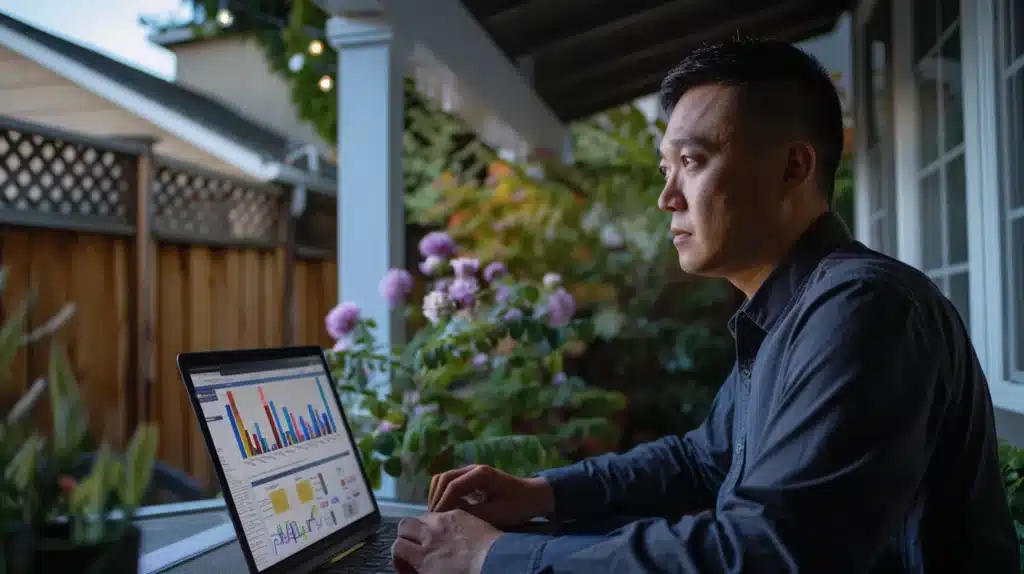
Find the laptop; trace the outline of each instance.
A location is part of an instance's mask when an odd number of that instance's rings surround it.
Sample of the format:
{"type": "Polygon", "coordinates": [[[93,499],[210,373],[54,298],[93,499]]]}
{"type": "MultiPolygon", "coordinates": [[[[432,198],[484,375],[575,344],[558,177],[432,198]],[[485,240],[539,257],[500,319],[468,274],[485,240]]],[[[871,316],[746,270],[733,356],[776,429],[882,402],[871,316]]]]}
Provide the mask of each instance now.
{"type": "Polygon", "coordinates": [[[263,574],[321,572],[364,574],[392,571],[390,549],[396,535],[397,519],[383,518],[371,488],[322,350],[317,347],[283,348],[185,353],[178,356],[177,364],[214,465],[237,537],[250,572],[263,574]]]}

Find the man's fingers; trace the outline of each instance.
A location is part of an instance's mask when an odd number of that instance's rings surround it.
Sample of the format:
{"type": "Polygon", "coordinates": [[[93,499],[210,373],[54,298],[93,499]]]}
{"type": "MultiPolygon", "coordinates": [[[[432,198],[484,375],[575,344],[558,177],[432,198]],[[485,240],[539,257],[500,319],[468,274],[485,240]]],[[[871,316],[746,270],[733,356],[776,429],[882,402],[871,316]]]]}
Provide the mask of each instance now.
{"type": "Polygon", "coordinates": [[[418,544],[422,542],[424,537],[423,532],[425,528],[424,524],[417,518],[404,518],[398,523],[397,533],[398,537],[411,541],[418,544]]]}
{"type": "Polygon", "coordinates": [[[422,565],[424,552],[420,545],[405,538],[399,537],[395,541],[392,547],[392,560],[397,570],[401,571],[400,566],[409,566],[418,571],[422,565]]]}
{"type": "Polygon", "coordinates": [[[451,480],[437,494],[437,501],[432,510],[434,512],[446,512],[463,506],[462,498],[478,490],[483,490],[483,480],[488,474],[489,468],[482,466],[477,467],[451,480]]]}
{"type": "Polygon", "coordinates": [[[480,465],[471,465],[465,467],[448,471],[432,477],[428,498],[428,511],[435,511],[436,504],[440,499],[448,485],[451,481],[462,476],[478,467],[480,465]]]}

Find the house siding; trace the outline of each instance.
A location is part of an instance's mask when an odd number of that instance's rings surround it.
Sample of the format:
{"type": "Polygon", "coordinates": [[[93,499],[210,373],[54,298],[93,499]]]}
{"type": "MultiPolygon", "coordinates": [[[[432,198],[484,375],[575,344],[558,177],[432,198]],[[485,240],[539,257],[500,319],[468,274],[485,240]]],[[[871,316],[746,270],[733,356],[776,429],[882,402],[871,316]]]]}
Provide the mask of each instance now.
{"type": "Polygon", "coordinates": [[[198,165],[206,169],[245,179],[252,179],[242,171],[180,138],[121,108],[112,102],[70,81],[42,66],[0,45],[0,114],[21,120],[38,123],[62,130],[97,136],[148,136],[158,139],[154,152],[177,160],[198,165]]]}
{"type": "MultiPolygon", "coordinates": [[[[292,100],[290,88],[283,78],[269,69],[261,48],[255,42],[233,37],[225,37],[168,46],[176,55],[177,82],[221,100],[247,116],[256,120],[295,141],[315,143],[325,155],[332,156],[332,149],[315,131],[311,124],[300,120],[292,100]]],[[[307,65],[315,59],[311,56],[307,56],[307,65]]]]}

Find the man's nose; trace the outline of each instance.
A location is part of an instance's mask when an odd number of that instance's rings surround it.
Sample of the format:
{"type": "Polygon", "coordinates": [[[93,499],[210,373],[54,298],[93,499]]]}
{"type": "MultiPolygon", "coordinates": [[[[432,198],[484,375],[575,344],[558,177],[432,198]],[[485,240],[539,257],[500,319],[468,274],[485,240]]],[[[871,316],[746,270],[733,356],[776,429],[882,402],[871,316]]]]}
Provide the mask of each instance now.
{"type": "Polygon", "coordinates": [[[674,178],[669,178],[658,199],[658,208],[663,211],[668,212],[684,211],[685,207],[685,199],[674,178]]]}

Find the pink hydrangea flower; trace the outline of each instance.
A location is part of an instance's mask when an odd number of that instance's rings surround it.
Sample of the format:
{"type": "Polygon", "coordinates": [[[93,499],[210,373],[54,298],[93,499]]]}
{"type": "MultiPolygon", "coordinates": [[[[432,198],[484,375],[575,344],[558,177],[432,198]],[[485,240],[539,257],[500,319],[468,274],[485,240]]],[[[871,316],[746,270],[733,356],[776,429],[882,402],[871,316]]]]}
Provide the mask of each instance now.
{"type": "Polygon", "coordinates": [[[483,276],[486,281],[491,282],[507,275],[507,269],[503,262],[494,261],[488,265],[483,272],[483,276]]]}
{"type": "Polygon", "coordinates": [[[360,317],[360,309],[354,302],[346,301],[336,306],[329,312],[325,318],[325,323],[326,329],[329,335],[336,340],[344,338],[355,328],[359,321],[360,317]]]}
{"type": "Polygon", "coordinates": [[[388,420],[381,420],[377,428],[378,433],[388,433],[392,431],[396,428],[395,424],[388,420]]]}
{"type": "Polygon", "coordinates": [[[479,353],[475,355],[472,361],[473,365],[478,369],[483,369],[487,367],[490,361],[489,356],[485,353],[479,353]]]}
{"type": "Polygon", "coordinates": [[[505,321],[515,321],[523,319],[523,314],[521,310],[517,308],[512,308],[507,311],[503,317],[505,321]]]}
{"type": "Polygon", "coordinates": [[[479,271],[479,260],[475,258],[456,258],[451,261],[451,265],[456,277],[459,278],[471,278],[479,271]]]}
{"type": "Polygon", "coordinates": [[[424,298],[422,309],[424,315],[433,325],[437,325],[440,321],[448,317],[454,310],[455,305],[445,291],[435,290],[427,294],[424,298]]]}
{"type": "Polygon", "coordinates": [[[498,302],[502,302],[507,300],[511,295],[511,289],[506,285],[499,285],[495,291],[495,300],[498,302]]]}
{"type": "Polygon", "coordinates": [[[441,256],[431,255],[432,256],[427,256],[425,260],[419,264],[419,269],[424,275],[431,276],[436,275],[440,270],[444,263],[445,259],[441,256]]]}
{"type": "Polygon", "coordinates": [[[552,326],[563,326],[567,325],[574,315],[576,308],[575,301],[572,295],[563,288],[559,288],[549,295],[547,307],[549,322],[552,326]]]}
{"type": "Polygon", "coordinates": [[[337,340],[331,351],[340,352],[345,351],[349,349],[351,344],[349,337],[345,337],[337,340]]]}
{"type": "Polygon", "coordinates": [[[425,235],[419,243],[419,249],[422,256],[427,257],[431,256],[442,257],[449,257],[455,253],[455,244],[451,237],[446,233],[441,231],[434,231],[425,235]]]}
{"type": "Polygon", "coordinates": [[[448,296],[457,304],[465,308],[474,306],[476,298],[476,294],[479,290],[479,286],[476,280],[471,277],[461,277],[454,280],[448,288],[448,296]]]}
{"type": "Polygon", "coordinates": [[[392,308],[397,307],[403,303],[407,295],[412,291],[413,285],[413,279],[410,273],[404,269],[394,268],[388,271],[382,279],[379,285],[379,292],[392,308]]]}
{"type": "Polygon", "coordinates": [[[551,289],[561,284],[562,282],[562,277],[557,273],[550,272],[544,275],[543,279],[543,283],[546,288],[551,289]]]}

